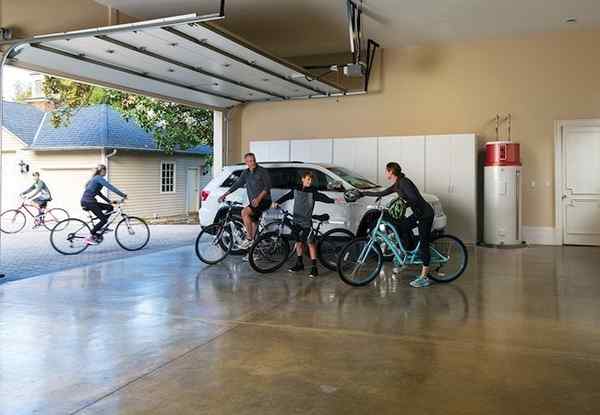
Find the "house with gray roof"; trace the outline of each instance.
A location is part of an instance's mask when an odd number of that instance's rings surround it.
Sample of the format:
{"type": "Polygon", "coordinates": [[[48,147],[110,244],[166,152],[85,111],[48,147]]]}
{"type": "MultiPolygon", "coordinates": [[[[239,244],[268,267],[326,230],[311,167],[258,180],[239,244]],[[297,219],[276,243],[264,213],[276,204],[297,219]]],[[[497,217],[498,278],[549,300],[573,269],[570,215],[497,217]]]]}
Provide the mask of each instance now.
{"type": "Polygon", "coordinates": [[[82,108],[75,112],[68,126],[56,128],[51,124],[51,113],[42,111],[30,105],[9,102],[5,102],[2,142],[3,179],[2,184],[2,210],[18,204],[18,194],[30,185],[32,172],[38,171],[51,190],[53,197],[52,206],[66,208],[72,216],[82,216],[79,200],[85,185],[97,164],[105,164],[108,168],[108,180],[128,194],[127,209],[129,213],[147,218],[177,216],[199,210],[199,191],[209,179],[207,161],[213,150],[207,145],[168,154],[158,149],[152,136],[132,120],[126,120],[116,111],[108,105],[98,105],[82,108]]]}

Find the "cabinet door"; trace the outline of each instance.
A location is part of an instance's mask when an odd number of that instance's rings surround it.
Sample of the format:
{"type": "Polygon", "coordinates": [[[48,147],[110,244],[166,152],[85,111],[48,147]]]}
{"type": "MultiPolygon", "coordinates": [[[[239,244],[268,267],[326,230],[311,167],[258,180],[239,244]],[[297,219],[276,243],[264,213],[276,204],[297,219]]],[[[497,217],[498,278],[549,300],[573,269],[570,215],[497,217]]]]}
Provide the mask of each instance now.
{"type": "Polygon", "coordinates": [[[354,138],[350,139],[335,139],[333,146],[333,163],[339,166],[345,167],[374,182],[378,181],[377,167],[378,165],[377,160],[378,156],[377,147],[377,138],[354,138]]]}
{"type": "Polygon", "coordinates": [[[433,194],[440,198],[445,209],[449,199],[451,180],[452,160],[451,156],[452,136],[427,136],[425,147],[425,164],[426,168],[425,179],[425,188],[427,193],[433,194]]]}
{"type": "Polygon", "coordinates": [[[290,161],[290,140],[284,140],[282,141],[252,141],[250,144],[250,151],[256,155],[257,162],[282,161],[290,161]]]}
{"type": "Polygon", "coordinates": [[[291,155],[290,159],[293,161],[298,161],[316,163],[325,163],[330,164],[333,160],[333,139],[316,139],[314,140],[291,140],[291,155]]]}
{"type": "Polygon", "coordinates": [[[379,137],[379,151],[378,182],[383,185],[388,185],[384,175],[384,170],[387,163],[394,161],[399,163],[403,171],[415,184],[421,191],[425,191],[425,136],[411,136],[407,137],[379,137]]]}
{"type": "Polygon", "coordinates": [[[451,171],[450,200],[449,208],[451,209],[452,217],[449,216],[448,229],[448,233],[455,234],[461,238],[466,242],[475,242],[477,237],[476,191],[476,136],[472,134],[452,135],[451,153],[452,165],[451,171]]]}

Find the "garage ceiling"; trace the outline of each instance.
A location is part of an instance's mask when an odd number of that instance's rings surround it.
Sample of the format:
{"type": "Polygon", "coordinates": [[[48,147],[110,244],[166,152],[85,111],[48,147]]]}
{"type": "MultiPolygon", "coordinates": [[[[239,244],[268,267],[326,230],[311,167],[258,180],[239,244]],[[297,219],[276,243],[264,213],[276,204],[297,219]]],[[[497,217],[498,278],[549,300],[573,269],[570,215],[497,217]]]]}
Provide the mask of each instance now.
{"type": "Polygon", "coordinates": [[[204,21],[210,18],[193,15],[163,20],[48,36],[39,37],[16,48],[10,56],[10,64],[68,78],[82,80],[196,105],[204,105],[216,108],[225,108],[248,102],[306,98],[345,93],[344,89],[328,82],[314,79],[301,68],[265,53],[224,31],[209,25],[204,21]]]}
{"type": "MultiPolygon", "coordinates": [[[[366,33],[385,47],[395,47],[433,42],[439,42],[520,36],[533,33],[585,29],[600,27],[600,1],[596,0],[381,0],[364,0],[364,4],[371,18],[366,20],[366,33]],[[567,25],[564,20],[570,17],[577,17],[577,25],[567,25]]],[[[227,0],[226,18],[222,23],[227,29],[280,56],[290,57],[342,52],[348,50],[348,44],[345,0],[227,0]]],[[[117,8],[130,15],[146,19],[193,12],[204,12],[215,7],[215,0],[96,0],[97,2],[117,8]]]]}

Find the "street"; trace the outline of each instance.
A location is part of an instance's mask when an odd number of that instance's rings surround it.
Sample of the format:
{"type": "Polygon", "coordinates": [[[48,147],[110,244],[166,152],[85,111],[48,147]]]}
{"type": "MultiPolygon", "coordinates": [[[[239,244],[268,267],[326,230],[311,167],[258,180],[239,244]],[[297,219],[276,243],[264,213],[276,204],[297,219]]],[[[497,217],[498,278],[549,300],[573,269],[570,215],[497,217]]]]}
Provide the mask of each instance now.
{"type": "Polygon", "coordinates": [[[151,235],[150,241],[144,249],[136,252],[129,252],[122,249],[118,246],[112,234],[108,234],[103,243],[97,246],[92,246],[82,253],[74,256],[65,256],[60,254],[53,249],[49,240],[49,232],[44,229],[36,230],[26,230],[17,234],[1,234],[0,257],[0,271],[7,276],[0,280],[0,284],[11,281],[87,265],[175,248],[189,245],[190,250],[193,250],[193,243],[201,228],[197,225],[150,225],[151,235]]]}

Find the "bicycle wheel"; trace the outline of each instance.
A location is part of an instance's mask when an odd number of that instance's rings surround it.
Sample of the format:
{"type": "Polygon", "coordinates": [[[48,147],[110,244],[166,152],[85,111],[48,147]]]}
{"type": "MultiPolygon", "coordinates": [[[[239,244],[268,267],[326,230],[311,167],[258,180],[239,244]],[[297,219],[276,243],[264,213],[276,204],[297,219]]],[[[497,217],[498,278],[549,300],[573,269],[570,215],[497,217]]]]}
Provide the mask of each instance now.
{"type": "Polygon", "coordinates": [[[360,238],[352,241],[343,248],[339,254],[337,267],[340,278],[346,283],[353,286],[365,286],[375,279],[379,274],[383,265],[383,255],[377,243],[371,243],[370,238],[360,238]]]}
{"type": "Polygon", "coordinates": [[[249,252],[249,264],[254,270],[260,273],[269,273],[278,270],[287,260],[289,256],[290,250],[289,244],[287,240],[276,232],[270,232],[262,234],[256,239],[249,252]]]}
{"type": "Polygon", "coordinates": [[[354,239],[353,233],[346,229],[340,228],[332,229],[324,233],[319,239],[317,246],[317,255],[320,262],[327,268],[333,271],[337,270],[337,262],[339,254],[344,246],[345,246],[354,239]]]}
{"type": "Polygon", "coordinates": [[[5,233],[10,234],[17,233],[23,229],[26,223],[26,218],[24,213],[19,210],[14,209],[12,210],[8,210],[4,212],[0,215],[0,230],[5,233]]]}
{"type": "Polygon", "coordinates": [[[437,282],[447,283],[456,279],[462,275],[466,268],[468,263],[468,255],[466,247],[461,240],[456,237],[449,235],[442,235],[433,238],[430,244],[431,259],[430,268],[430,278],[437,282]]]}
{"type": "Polygon", "coordinates": [[[53,208],[46,211],[44,218],[43,224],[46,229],[50,231],[60,222],[65,220],[70,217],[68,213],[65,209],[59,208],[53,208]]]}
{"type": "Polygon", "coordinates": [[[140,250],[146,246],[150,239],[150,229],[144,220],[140,218],[131,216],[126,216],[118,223],[115,229],[115,239],[120,247],[128,251],[135,251],[140,250]]]}
{"type": "MultiPolygon", "coordinates": [[[[244,224],[240,220],[234,219],[230,222],[233,226],[234,231],[237,238],[233,238],[230,254],[238,256],[247,254],[248,250],[246,249],[241,249],[236,242],[236,240],[243,241],[246,239],[246,232],[244,224]]],[[[230,236],[232,232],[228,232],[225,236],[230,236]]]]}
{"type": "Polygon", "coordinates": [[[212,265],[219,263],[221,261],[228,255],[232,248],[233,240],[229,228],[220,223],[216,223],[206,227],[201,231],[196,240],[195,247],[196,254],[201,261],[207,264],[212,265]]]}
{"type": "Polygon", "coordinates": [[[91,229],[84,221],[73,218],[60,221],[52,230],[50,234],[50,240],[51,244],[56,251],[64,255],[75,255],[84,251],[89,246],[85,243],[85,239],[89,237],[91,233],[91,229]]]}

